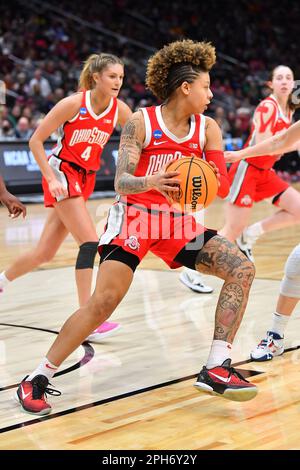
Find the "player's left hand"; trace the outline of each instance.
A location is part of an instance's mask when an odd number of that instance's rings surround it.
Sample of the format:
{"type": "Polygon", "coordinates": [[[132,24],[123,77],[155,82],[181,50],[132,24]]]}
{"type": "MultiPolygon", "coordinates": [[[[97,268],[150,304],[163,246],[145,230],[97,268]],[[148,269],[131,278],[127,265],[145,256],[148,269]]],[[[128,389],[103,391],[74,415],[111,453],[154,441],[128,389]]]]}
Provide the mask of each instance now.
{"type": "Polygon", "coordinates": [[[9,213],[9,217],[13,218],[17,218],[20,214],[23,214],[23,218],[25,218],[26,214],[26,207],[19,201],[20,200],[7,191],[1,198],[1,202],[7,207],[9,213]]]}
{"type": "Polygon", "coordinates": [[[207,162],[211,165],[216,175],[218,182],[218,186],[220,186],[221,182],[220,180],[221,176],[220,178],[220,173],[219,169],[216,164],[212,161],[207,162]]]}
{"type": "Polygon", "coordinates": [[[232,163],[240,161],[243,157],[240,153],[240,151],[225,151],[224,154],[225,162],[228,163],[232,163]]]}

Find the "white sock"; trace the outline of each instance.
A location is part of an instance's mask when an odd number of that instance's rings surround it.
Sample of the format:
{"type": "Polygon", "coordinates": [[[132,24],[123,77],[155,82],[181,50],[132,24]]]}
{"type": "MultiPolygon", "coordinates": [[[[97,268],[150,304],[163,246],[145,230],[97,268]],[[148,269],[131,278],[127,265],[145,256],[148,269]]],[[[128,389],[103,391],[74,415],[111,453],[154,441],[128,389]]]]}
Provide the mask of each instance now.
{"type": "Polygon", "coordinates": [[[47,377],[49,381],[50,381],[56,372],[58,368],[59,367],[53,364],[45,357],[41,362],[37,368],[30,374],[26,380],[26,381],[30,381],[31,380],[38,375],[43,375],[47,377]]]}
{"type": "Polygon", "coordinates": [[[283,315],[279,313],[275,312],[273,314],[272,322],[271,331],[277,333],[282,337],[284,336],[284,332],[290,317],[289,315],[283,315]]]}
{"type": "Polygon", "coordinates": [[[1,274],[0,272],[0,288],[4,288],[9,282],[12,282],[8,280],[5,274],[5,272],[4,270],[1,274]]]}
{"type": "Polygon", "coordinates": [[[246,228],[245,233],[246,237],[248,237],[252,238],[256,240],[259,237],[264,233],[264,230],[261,222],[257,222],[246,228]]]}
{"type": "Polygon", "coordinates": [[[209,369],[214,367],[219,366],[227,359],[231,357],[231,349],[232,345],[229,343],[225,341],[219,340],[213,340],[210,351],[206,366],[209,369]]]}

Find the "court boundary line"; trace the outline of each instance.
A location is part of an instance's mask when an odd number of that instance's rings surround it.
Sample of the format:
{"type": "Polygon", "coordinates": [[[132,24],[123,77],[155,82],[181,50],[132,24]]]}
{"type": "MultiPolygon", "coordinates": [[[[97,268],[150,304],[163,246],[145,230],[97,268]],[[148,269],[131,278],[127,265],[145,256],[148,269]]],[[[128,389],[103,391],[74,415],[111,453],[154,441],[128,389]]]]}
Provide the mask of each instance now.
{"type": "MultiPolygon", "coordinates": [[[[193,379],[193,378],[197,377],[198,373],[187,376],[179,378],[153,385],[140,389],[114,396],[76,407],[74,407],[42,417],[12,425],[0,429],[0,434],[7,432],[26,426],[32,425],[52,419],[71,414],[75,412],[80,411],[98,406],[127,398],[154,390],[158,389],[193,379]]],[[[233,364],[234,367],[251,363],[258,363],[251,359],[247,359],[233,364]]],[[[253,375],[257,375],[267,373],[263,371],[259,371],[251,370],[253,375]]],[[[300,345],[295,347],[286,349],[284,353],[292,351],[300,348],[300,345]]],[[[242,373],[247,370],[242,369],[242,373]]]]}
{"type": "MultiPolygon", "coordinates": [[[[95,354],[95,350],[88,341],[84,341],[81,345],[84,350],[84,355],[81,360],[69,367],[58,372],[54,374],[54,378],[59,376],[64,375],[77,369],[84,366],[86,364],[91,361],[95,354]]],[[[0,323],[0,326],[7,326],[41,331],[58,335],[59,332],[52,330],[48,329],[29,326],[6,323],[0,323]]],[[[18,387],[19,384],[14,384],[3,387],[0,387],[0,392],[4,391],[18,387]]]]}

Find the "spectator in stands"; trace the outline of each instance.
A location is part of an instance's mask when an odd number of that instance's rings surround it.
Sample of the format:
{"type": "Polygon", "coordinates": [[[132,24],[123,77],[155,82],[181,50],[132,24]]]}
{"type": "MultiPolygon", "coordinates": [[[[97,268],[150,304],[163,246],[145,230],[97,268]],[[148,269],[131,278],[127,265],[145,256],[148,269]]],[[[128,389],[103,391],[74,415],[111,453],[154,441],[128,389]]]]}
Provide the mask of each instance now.
{"type": "Polygon", "coordinates": [[[42,76],[42,72],[41,69],[37,69],[34,73],[34,78],[31,79],[29,83],[29,92],[33,95],[39,90],[42,97],[45,98],[52,92],[49,82],[46,78],[42,76]]]}
{"type": "Polygon", "coordinates": [[[7,119],[6,119],[2,121],[0,128],[0,140],[14,140],[16,136],[15,132],[9,120],[7,119]]]}
{"type": "Polygon", "coordinates": [[[30,89],[28,84],[27,81],[26,73],[24,72],[20,72],[19,74],[18,72],[17,78],[12,88],[15,92],[24,96],[28,96],[30,89]]]}
{"type": "Polygon", "coordinates": [[[27,140],[31,137],[32,131],[32,127],[31,129],[30,124],[28,118],[24,116],[22,116],[18,121],[18,123],[15,129],[15,133],[16,137],[20,139],[27,140]]]}
{"type": "Polygon", "coordinates": [[[220,106],[218,106],[215,111],[215,120],[218,124],[221,129],[223,138],[225,138],[230,131],[230,125],[226,117],[224,108],[220,106]]]}
{"type": "Polygon", "coordinates": [[[8,117],[8,118],[11,123],[13,127],[16,127],[18,121],[22,114],[22,110],[20,105],[16,103],[10,111],[8,117]]]}

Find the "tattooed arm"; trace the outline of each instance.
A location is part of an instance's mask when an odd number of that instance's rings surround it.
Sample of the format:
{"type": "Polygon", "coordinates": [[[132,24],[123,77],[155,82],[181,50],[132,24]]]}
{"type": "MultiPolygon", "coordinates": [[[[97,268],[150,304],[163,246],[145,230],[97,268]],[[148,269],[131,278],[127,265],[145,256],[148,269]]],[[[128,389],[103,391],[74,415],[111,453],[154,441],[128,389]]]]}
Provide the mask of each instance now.
{"type": "Polygon", "coordinates": [[[142,144],[145,134],[145,129],[142,117],[141,112],[135,112],[132,116],[126,123],[122,131],[119,149],[115,180],[115,188],[118,193],[123,194],[137,193],[144,192],[151,188],[148,187],[147,177],[137,177],[133,176],[139,161],[142,148],[142,144]]]}
{"type": "Polygon", "coordinates": [[[165,173],[162,171],[154,175],[146,176],[134,176],[137,167],[139,162],[143,144],[145,137],[145,127],[144,120],[141,110],[132,115],[125,125],[122,132],[120,142],[118,159],[115,180],[115,191],[122,195],[135,194],[145,192],[151,189],[156,189],[164,194],[165,191],[170,191],[177,192],[178,188],[173,185],[181,182],[172,178],[172,186],[168,184],[171,178],[178,175],[178,172],[173,172],[165,173]]]}

